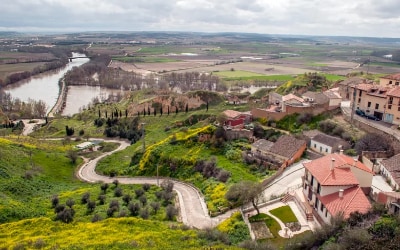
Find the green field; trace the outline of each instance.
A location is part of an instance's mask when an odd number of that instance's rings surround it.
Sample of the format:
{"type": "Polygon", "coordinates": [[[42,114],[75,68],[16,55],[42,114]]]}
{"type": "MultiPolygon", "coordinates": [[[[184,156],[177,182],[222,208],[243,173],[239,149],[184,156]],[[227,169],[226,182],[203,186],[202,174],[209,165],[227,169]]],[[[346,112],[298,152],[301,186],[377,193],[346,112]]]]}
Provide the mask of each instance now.
{"type": "Polygon", "coordinates": [[[270,81],[285,82],[295,79],[295,76],[293,75],[257,75],[255,76],[235,77],[231,77],[223,78],[223,80],[229,84],[229,82],[234,81],[270,81]]]}
{"type": "Polygon", "coordinates": [[[244,77],[257,77],[264,76],[264,75],[248,71],[235,70],[233,71],[219,71],[213,72],[213,74],[224,78],[230,78],[235,77],[233,78],[244,77]]]}

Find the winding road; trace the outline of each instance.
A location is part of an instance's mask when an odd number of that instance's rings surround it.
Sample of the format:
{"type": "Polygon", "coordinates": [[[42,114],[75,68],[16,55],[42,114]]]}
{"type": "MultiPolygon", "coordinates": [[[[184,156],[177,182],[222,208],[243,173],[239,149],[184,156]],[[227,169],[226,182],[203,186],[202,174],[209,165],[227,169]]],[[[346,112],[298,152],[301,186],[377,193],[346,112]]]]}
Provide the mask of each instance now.
{"type": "MultiPolygon", "coordinates": [[[[189,184],[174,180],[172,180],[174,184],[174,189],[178,196],[179,201],[180,213],[182,221],[186,225],[200,229],[210,228],[214,227],[224,220],[230,217],[232,213],[239,210],[231,210],[219,216],[211,218],[208,213],[208,210],[203,197],[197,189],[189,184]]],[[[104,154],[92,160],[86,161],[80,168],[77,174],[80,179],[87,182],[94,183],[98,182],[111,183],[115,180],[117,180],[122,184],[142,184],[147,183],[157,185],[157,177],[109,177],[98,174],[95,170],[97,164],[99,160],[116,152],[124,149],[131,145],[130,143],[120,140],[105,140],[108,142],[112,142],[121,144],[118,148],[110,152],[104,154]]],[[[159,182],[163,182],[161,178],[159,182]]]]}

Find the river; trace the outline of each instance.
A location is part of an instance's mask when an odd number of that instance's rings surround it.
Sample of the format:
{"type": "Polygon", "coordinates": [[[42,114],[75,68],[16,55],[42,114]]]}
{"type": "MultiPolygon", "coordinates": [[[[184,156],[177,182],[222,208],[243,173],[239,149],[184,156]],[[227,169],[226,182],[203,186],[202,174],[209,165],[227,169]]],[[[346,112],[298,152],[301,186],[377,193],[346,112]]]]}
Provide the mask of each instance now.
{"type": "MultiPolygon", "coordinates": [[[[78,67],[89,61],[89,58],[77,58],[69,62],[65,67],[37,75],[30,78],[8,86],[4,90],[10,93],[13,98],[18,98],[22,101],[26,102],[30,99],[38,101],[41,100],[45,102],[47,107],[47,112],[49,112],[56,102],[59,94],[59,81],[64,75],[68,71],[74,67],[78,67]]],[[[98,87],[84,86],[69,86],[68,91],[66,105],[62,114],[63,115],[71,115],[79,112],[80,109],[90,103],[94,97],[108,97],[109,94],[118,92],[98,87]]],[[[73,57],[86,56],[83,54],[77,53],[73,53],[73,57]]]]}

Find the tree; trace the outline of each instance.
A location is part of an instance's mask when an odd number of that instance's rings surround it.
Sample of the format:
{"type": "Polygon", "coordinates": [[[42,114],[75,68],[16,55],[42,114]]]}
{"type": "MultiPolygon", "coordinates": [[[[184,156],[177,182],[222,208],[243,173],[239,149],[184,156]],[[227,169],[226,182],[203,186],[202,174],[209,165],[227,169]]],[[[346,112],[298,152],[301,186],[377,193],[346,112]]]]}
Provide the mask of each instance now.
{"type": "Polygon", "coordinates": [[[100,186],[102,187],[100,187],[104,194],[105,194],[109,186],[108,183],[104,183],[100,186]]]}
{"type": "Polygon", "coordinates": [[[154,212],[154,214],[157,214],[157,212],[160,208],[160,203],[158,202],[152,202],[150,205],[152,208],[154,212]]]}
{"type": "Polygon", "coordinates": [[[115,189],[117,186],[118,188],[119,182],[116,178],[113,182],[113,184],[115,185],[115,189]]]}
{"type": "Polygon", "coordinates": [[[173,191],[174,183],[170,180],[166,180],[161,183],[161,188],[168,193],[171,193],[173,191]]]}
{"type": "Polygon", "coordinates": [[[128,205],[132,199],[132,196],[128,194],[125,194],[122,199],[124,201],[125,205],[128,205]]]}
{"type": "Polygon", "coordinates": [[[144,219],[148,219],[149,218],[149,214],[148,207],[143,208],[140,212],[140,217],[144,219]]]}
{"type": "Polygon", "coordinates": [[[208,111],[209,105],[208,100],[206,103],[206,111],[208,111]]]}
{"type": "Polygon", "coordinates": [[[164,115],[163,114],[163,109],[161,105],[160,110],[160,116],[164,115]]]}
{"type": "Polygon", "coordinates": [[[87,192],[83,194],[81,198],[81,204],[87,204],[90,199],[90,194],[91,193],[87,192]]]}
{"type": "Polygon", "coordinates": [[[228,117],[223,113],[219,113],[221,114],[217,115],[216,119],[221,127],[222,126],[223,126],[228,119],[228,117]]]}
{"type": "Polygon", "coordinates": [[[142,186],[143,189],[146,193],[151,187],[152,186],[148,183],[144,183],[142,186]]]}
{"type": "Polygon", "coordinates": [[[166,209],[166,218],[169,220],[173,220],[174,218],[177,214],[177,210],[173,205],[169,204],[166,209]]]}
{"type": "Polygon", "coordinates": [[[178,107],[176,105],[175,110],[176,114],[178,114],[178,107]]]}
{"type": "Polygon", "coordinates": [[[104,205],[106,200],[106,195],[99,195],[98,200],[99,200],[99,204],[102,205],[104,205]]]}
{"type": "Polygon", "coordinates": [[[142,206],[145,206],[147,202],[147,199],[145,195],[144,195],[140,197],[139,200],[142,204],[142,206]]]}
{"type": "Polygon", "coordinates": [[[75,164],[78,158],[78,153],[74,150],[69,150],[68,149],[67,154],[66,156],[70,159],[72,164],[75,164]]]}
{"type": "Polygon", "coordinates": [[[58,195],[53,195],[52,200],[51,198],[52,207],[55,208],[59,203],[59,199],[58,195]]]}
{"type": "Polygon", "coordinates": [[[128,207],[128,211],[129,210],[131,215],[133,216],[137,216],[140,210],[140,206],[139,203],[129,203],[128,207]]]}
{"type": "Polygon", "coordinates": [[[118,187],[114,189],[114,196],[117,197],[121,197],[123,194],[123,190],[119,187],[118,187]]]}
{"type": "Polygon", "coordinates": [[[70,198],[66,201],[66,205],[70,208],[72,208],[75,203],[75,201],[71,198],[70,198]]]}
{"type": "Polygon", "coordinates": [[[355,145],[355,149],[359,155],[360,155],[362,151],[388,151],[389,155],[393,155],[393,148],[390,142],[385,137],[378,134],[370,133],[368,133],[358,140],[355,145]]]}
{"type": "Polygon", "coordinates": [[[170,112],[170,107],[168,105],[167,112],[167,116],[169,116],[170,112]]]}
{"type": "Polygon", "coordinates": [[[186,104],[185,111],[185,113],[188,113],[188,104],[186,104]]]}
{"type": "Polygon", "coordinates": [[[96,202],[94,201],[89,201],[87,204],[87,208],[89,212],[93,212],[96,207],[96,202]]]}
{"type": "Polygon", "coordinates": [[[99,108],[98,113],[98,117],[101,118],[101,112],[99,108]]]}
{"type": "Polygon", "coordinates": [[[135,190],[136,198],[137,198],[141,197],[144,193],[144,190],[141,188],[135,190]]]}
{"type": "Polygon", "coordinates": [[[243,181],[236,184],[232,185],[230,189],[228,191],[225,196],[228,201],[236,203],[242,205],[246,203],[251,202],[254,208],[257,212],[257,214],[259,214],[259,210],[258,205],[262,198],[262,194],[263,188],[261,183],[259,183],[248,181],[243,181]]]}

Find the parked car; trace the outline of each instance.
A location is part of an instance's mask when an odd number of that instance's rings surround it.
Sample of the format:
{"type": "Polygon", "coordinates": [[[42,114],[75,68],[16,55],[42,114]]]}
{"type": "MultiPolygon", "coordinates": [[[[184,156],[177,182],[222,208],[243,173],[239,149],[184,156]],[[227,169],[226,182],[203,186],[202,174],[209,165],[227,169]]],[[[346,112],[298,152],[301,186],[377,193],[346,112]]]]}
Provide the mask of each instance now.
{"type": "Polygon", "coordinates": [[[379,121],[380,119],[377,117],[371,114],[367,114],[364,116],[368,119],[375,120],[375,121],[379,121]]]}
{"type": "Polygon", "coordinates": [[[365,112],[363,110],[357,109],[355,112],[356,114],[363,117],[366,116],[365,112]]]}

